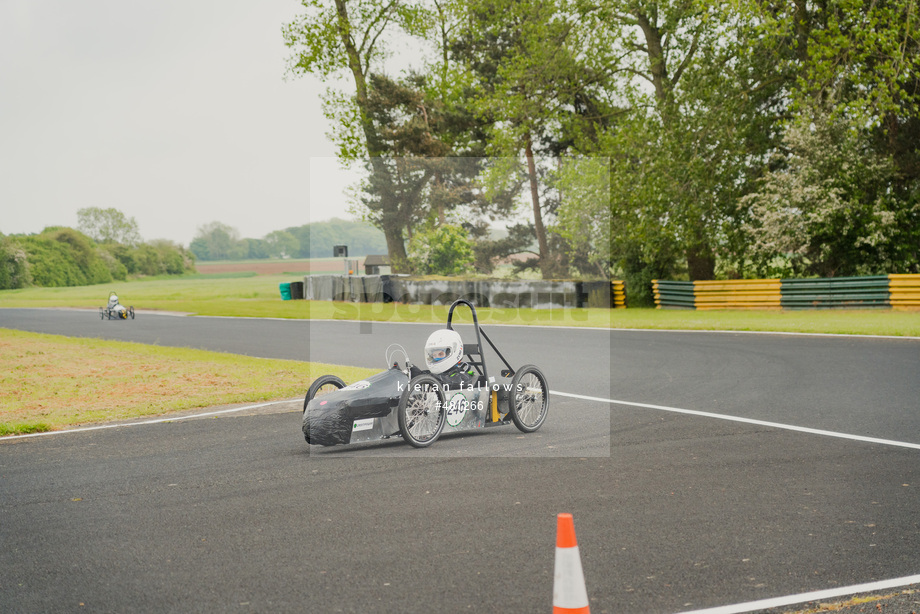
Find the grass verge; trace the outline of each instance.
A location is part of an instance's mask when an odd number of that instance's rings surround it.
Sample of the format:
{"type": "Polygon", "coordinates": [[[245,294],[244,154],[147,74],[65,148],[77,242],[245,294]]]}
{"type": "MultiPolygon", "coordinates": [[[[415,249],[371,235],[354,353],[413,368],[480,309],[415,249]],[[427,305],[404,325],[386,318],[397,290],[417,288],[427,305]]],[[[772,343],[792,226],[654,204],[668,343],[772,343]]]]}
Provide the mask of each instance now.
{"type": "Polygon", "coordinates": [[[268,401],[302,396],[315,378],[325,373],[335,373],[349,383],[372,374],[373,370],[285,360],[263,359],[208,351],[59,336],[0,329],[0,435],[23,434],[53,430],[76,425],[142,417],[223,404],[268,401]]]}
{"type": "MultiPolygon", "coordinates": [[[[289,275],[271,275],[252,277],[197,276],[185,278],[142,280],[73,288],[32,288],[0,291],[0,307],[64,307],[97,308],[103,304],[110,290],[116,291],[124,304],[140,309],[187,312],[199,315],[221,316],[414,322],[444,324],[449,308],[441,306],[345,303],[321,301],[280,300],[278,284],[298,279],[289,275]]],[[[546,310],[484,308],[476,310],[483,324],[558,325],[609,328],[768,331],[783,332],[880,335],[920,337],[920,312],[901,312],[885,310],[753,311],[707,311],[636,309],[566,309],[546,310]]],[[[468,310],[459,308],[455,314],[458,322],[469,322],[468,310]]]]}

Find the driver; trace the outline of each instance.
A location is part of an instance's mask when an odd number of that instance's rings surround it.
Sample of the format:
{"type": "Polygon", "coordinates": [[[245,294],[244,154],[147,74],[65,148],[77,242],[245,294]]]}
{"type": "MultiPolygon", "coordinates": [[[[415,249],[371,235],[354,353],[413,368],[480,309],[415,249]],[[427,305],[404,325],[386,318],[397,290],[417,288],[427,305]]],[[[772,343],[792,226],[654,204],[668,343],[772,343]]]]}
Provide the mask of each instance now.
{"type": "Polygon", "coordinates": [[[108,307],[109,309],[113,309],[118,305],[119,301],[118,297],[114,292],[110,294],[108,302],[108,307]]]}
{"type": "Polygon", "coordinates": [[[462,340],[456,331],[448,329],[442,329],[430,334],[425,346],[425,361],[430,372],[442,383],[458,387],[462,385],[470,385],[475,379],[476,373],[472,366],[463,360],[464,353],[462,340]]]}

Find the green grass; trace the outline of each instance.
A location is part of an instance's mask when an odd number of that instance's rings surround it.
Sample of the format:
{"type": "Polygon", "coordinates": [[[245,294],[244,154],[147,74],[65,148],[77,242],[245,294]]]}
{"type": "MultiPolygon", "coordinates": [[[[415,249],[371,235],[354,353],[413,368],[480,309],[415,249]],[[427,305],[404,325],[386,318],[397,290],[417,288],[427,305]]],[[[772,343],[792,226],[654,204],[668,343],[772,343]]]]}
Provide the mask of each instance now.
{"type": "Polygon", "coordinates": [[[74,425],[163,414],[215,405],[266,401],[302,397],[313,380],[322,374],[334,373],[350,383],[373,374],[374,370],[286,360],[272,360],[208,351],[42,334],[0,328],[0,435],[47,431],[74,425]]]}
{"type": "Polygon", "coordinates": [[[11,435],[22,435],[43,432],[47,432],[53,430],[51,426],[45,423],[36,423],[18,422],[16,423],[0,423],[0,437],[11,435]]]}
{"type": "MultiPolygon", "coordinates": [[[[97,308],[104,304],[110,290],[116,291],[124,304],[140,309],[187,312],[198,315],[316,319],[391,321],[445,323],[448,307],[415,305],[341,303],[326,301],[281,301],[278,287],[281,282],[297,281],[300,277],[291,275],[252,276],[247,277],[198,275],[189,277],[125,282],[74,288],[34,288],[0,291],[0,307],[68,307],[97,308]]],[[[712,311],[631,309],[570,309],[542,310],[484,308],[476,310],[482,324],[558,325],[637,329],[725,330],[884,335],[920,337],[920,312],[902,312],[883,310],[756,311],[712,311]]],[[[461,308],[454,313],[459,322],[468,321],[468,310],[461,308]]]]}

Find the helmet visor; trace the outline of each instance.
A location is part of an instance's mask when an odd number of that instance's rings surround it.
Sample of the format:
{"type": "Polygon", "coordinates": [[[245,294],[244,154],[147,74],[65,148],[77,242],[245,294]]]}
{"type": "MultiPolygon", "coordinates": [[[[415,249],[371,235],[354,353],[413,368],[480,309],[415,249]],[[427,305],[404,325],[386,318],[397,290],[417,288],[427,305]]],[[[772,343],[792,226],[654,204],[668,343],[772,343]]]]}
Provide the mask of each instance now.
{"type": "Polygon", "coordinates": [[[441,361],[445,359],[450,355],[452,349],[448,348],[439,347],[437,348],[431,348],[427,350],[429,361],[432,363],[436,363],[441,361]]]}

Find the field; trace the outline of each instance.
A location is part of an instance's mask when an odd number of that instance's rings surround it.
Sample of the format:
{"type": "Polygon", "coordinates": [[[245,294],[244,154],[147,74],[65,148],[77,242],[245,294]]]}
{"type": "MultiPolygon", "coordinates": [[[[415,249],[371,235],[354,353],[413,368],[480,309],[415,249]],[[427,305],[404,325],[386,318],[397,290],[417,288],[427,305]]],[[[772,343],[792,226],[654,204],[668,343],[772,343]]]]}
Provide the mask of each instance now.
{"type": "Polygon", "coordinates": [[[0,379],[0,398],[5,399],[0,411],[0,435],[47,431],[73,425],[157,415],[217,405],[283,399],[302,396],[314,378],[334,369],[352,379],[361,379],[374,371],[289,360],[269,360],[208,351],[42,334],[0,329],[0,365],[4,366],[0,379]]]}

